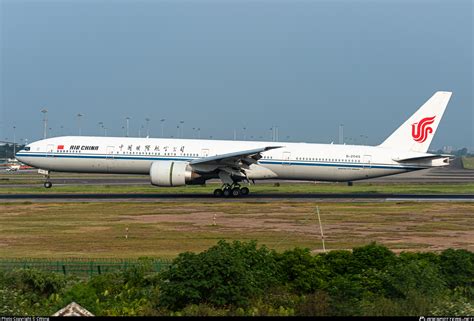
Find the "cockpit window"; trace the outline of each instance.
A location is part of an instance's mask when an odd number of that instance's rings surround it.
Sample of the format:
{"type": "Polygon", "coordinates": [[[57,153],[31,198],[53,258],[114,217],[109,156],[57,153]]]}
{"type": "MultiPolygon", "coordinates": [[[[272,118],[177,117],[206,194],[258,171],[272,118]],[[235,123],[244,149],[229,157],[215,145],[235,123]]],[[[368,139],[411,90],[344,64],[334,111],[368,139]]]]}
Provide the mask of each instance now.
{"type": "Polygon", "coordinates": [[[26,151],[30,151],[30,147],[24,147],[25,152],[26,151]]]}

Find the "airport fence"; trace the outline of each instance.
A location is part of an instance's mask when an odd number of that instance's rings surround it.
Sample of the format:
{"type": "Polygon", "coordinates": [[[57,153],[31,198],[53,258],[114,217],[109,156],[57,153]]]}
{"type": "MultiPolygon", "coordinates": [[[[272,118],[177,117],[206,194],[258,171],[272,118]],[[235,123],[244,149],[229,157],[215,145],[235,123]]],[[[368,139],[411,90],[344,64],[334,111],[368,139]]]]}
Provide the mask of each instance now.
{"type": "Polygon", "coordinates": [[[97,259],[93,260],[75,259],[59,260],[61,261],[40,259],[4,259],[0,260],[0,270],[2,271],[18,269],[28,269],[32,268],[47,271],[61,273],[65,275],[70,274],[85,276],[91,276],[109,272],[120,271],[125,270],[131,267],[143,265],[145,264],[151,267],[151,271],[157,272],[170,265],[172,260],[160,259],[150,259],[145,259],[130,260],[114,259],[97,259]]]}

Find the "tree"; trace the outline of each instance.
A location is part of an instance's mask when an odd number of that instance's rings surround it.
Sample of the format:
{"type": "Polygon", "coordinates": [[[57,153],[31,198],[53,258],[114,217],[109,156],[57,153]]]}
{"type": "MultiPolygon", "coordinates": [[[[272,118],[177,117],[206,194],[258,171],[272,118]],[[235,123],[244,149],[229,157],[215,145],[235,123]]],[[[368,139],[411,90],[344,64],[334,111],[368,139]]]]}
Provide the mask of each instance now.
{"type": "Polygon", "coordinates": [[[396,255],[386,247],[373,242],[368,245],[359,247],[353,249],[353,257],[355,266],[360,271],[371,268],[381,270],[392,264],[396,261],[396,255]]]}
{"type": "Polygon", "coordinates": [[[442,293],[445,289],[445,283],[439,270],[437,265],[425,260],[411,260],[413,261],[403,262],[403,261],[391,266],[388,270],[384,278],[386,292],[386,296],[394,298],[407,298],[413,291],[425,296],[432,296],[442,293]]]}
{"type": "Polygon", "coordinates": [[[454,288],[458,286],[469,287],[474,287],[474,253],[468,251],[463,249],[456,250],[454,249],[448,249],[443,251],[439,257],[440,259],[440,265],[443,276],[447,283],[450,288],[454,288]]]}
{"type": "Polygon", "coordinates": [[[328,268],[324,265],[324,259],[320,256],[313,256],[308,249],[295,248],[295,249],[287,251],[277,257],[281,280],[285,284],[289,285],[293,289],[302,293],[310,293],[314,292],[318,289],[322,289],[329,274],[328,268]]]}
{"type": "Polygon", "coordinates": [[[217,245],[201,253],[197,254],[188,252],[180,254],[172,263],[168,270],[163,271],[160,287],[161,291],[159,305],[175,310],[184,308],[187,304],[209,304],[220,307],[228,305],[244,306],[248,304],[250,298],[264,293],[265,289],[276,283],[276,264],[274,252],[270,251],[265,247],[257,248],[255,242],[245,243],[235,241],[231,244],[220,240],[217,245]]]}

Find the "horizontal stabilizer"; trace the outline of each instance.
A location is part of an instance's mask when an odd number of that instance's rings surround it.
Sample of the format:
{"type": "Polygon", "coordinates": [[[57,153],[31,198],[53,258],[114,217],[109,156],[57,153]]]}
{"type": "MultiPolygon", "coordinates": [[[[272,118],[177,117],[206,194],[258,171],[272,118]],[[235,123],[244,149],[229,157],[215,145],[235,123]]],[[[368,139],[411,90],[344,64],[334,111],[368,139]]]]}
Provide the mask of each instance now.
{"type": "Polygon", "coordinates": [[[411,162],[424,161],[440,159],[448,158],[452,158],[454,156],[447,154],[438,154],[434,155],[430,155],[415,157],[400,159],[392,159],[395,161],[402,163],[411,162]]]}

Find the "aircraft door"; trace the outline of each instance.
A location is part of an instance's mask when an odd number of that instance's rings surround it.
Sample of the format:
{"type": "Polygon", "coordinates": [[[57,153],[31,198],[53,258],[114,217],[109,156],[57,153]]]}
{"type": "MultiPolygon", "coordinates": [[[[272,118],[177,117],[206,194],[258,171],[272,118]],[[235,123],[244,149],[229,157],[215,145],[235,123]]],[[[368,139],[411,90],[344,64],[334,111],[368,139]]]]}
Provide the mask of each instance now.
{"type": "Polygon", "coordinates": [[[363,155],[363,168],[366,169],[370,169],[371,167],[371,157],[373,156],[369,155],[363,155]]]}
{"type": "Polygon", "coordinates": [[[53,156],[54,146],[53,144],[48,144],[47,147],[47,157],[51,157],[53,156]]]}
{"type": "Polygon", "coordinates": [[[283,152],[283,157],[282,155],[283,161],[282,165],[291,165],[290,158],[291,160],[291,152],[283,152]]]}
{"type": "Polygon", "coordinates": [[[114,160],[115,157],[114,152],[115,146],[107,146],[106,151],[106,167],[109,172],[113,171],[115,161],[114,163],[114,160]]]}
{"type": "Polygon", "coordinates": [[[209,153],[209,149],[202,149],[202,154],[201,152],[202,156],[203,157],[208,157],[209,153]]]}
{"type": "Polygon", "coordinates": [[[106,158],[109,159],[114,159],[114,152],[115,146],[107,146],[106,153],[106,158]]]}

